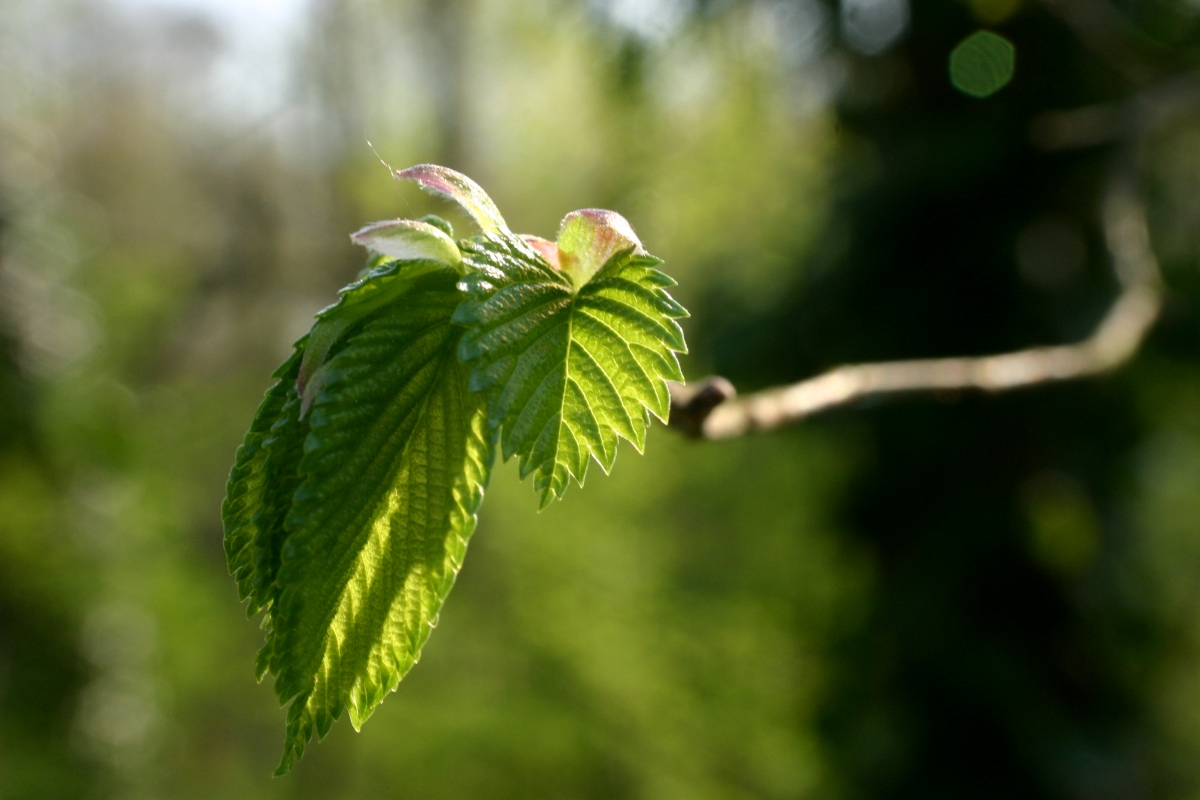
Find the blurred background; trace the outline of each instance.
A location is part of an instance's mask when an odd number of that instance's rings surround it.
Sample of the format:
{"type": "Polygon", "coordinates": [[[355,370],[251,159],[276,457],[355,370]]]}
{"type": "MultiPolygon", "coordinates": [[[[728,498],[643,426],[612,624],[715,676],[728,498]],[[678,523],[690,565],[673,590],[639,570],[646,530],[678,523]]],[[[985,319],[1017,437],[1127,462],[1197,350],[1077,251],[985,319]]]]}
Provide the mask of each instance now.
{"type": "Polygon", "coordinates": [[[0,798],[689,798],[1187,798],[1200,796],[1200,112],[1185,102],[1200,55],[1200,2],[1184,0],[524,0],[0,0],[0,798]],[[391,179],[385,167],[435,161],[471,174],[492,194],[515,230],[552,237],[564,212],[589,205],[620,210],[680,284],[676,295],[689,309],[687,375],[725,374],[745,393],[855,361],[984,353],[1086,337],[1118,292],[1100,232],[1100,203],[1115,159],[1132,147],[1168,289],[1166,312],[1138,357],[1112,376],[994,396],[946,393],[857,404],[778,432],[717,443],[691,442],[658,425],[642,458],[626,445],[615,469],[542,513],[510,464],[497,469],[463,573],[421,662],[358,735],[344,719],[285,779],[270,778],[282,745],[283,713],[251,667],[262,633],[246,618],[224,564],[219,508],[231,459],[276,364],[365,260],[346,235],[370,220],[437,212],[468,226],[443,204],[391,179]],[[1148,128],[1150,98],[1171,109],[1148,128]]]}

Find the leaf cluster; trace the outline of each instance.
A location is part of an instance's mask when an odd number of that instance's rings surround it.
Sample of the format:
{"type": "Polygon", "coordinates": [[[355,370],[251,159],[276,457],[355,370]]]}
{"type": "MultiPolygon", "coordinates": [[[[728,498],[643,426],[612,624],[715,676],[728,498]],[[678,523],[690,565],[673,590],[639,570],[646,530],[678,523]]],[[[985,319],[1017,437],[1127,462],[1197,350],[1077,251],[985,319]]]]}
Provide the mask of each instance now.
{"type": "Polygon", "coordinates": [[[321,739],[345,710],[357,730],[417,660],[462,563],[498,445],[505,459],[517,456],[522,478],[531,473],[543,507],[566,490],[571,478],[582,485],[590,458],[610,470],[620,437],[642,449],[652,414],[665,422],[670,406],[665,380],[682,380],[676,354],[687,350],[678,320],[687,313],[665,290],[674,283],[644,250],[626,221],[613,212],[588,209],[567,215],[556,242],[511,233],[488,195],[466,176],[432,164],[396,173],[462,205],[483,233],[459,240],[440,218],[376,222],[351,236],[373,253],[369,270],[325,310],[278,371],[237,453],[223,508],[227,561],[251,616],[262,612],[266,640],[255,665],[259,679],[273,674],[278,701],[288,705],[285,750],[277,775],[288,771],[314,735],[321,739]]]}

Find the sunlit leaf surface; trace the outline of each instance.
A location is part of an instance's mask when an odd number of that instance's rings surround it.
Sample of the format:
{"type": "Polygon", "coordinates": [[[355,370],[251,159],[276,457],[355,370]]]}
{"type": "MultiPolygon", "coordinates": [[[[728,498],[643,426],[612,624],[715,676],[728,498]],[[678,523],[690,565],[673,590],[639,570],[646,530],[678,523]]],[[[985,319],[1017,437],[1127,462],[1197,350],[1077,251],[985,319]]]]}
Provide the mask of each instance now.
{"type": "Polygon", "coordinates": [[[491,460],[481,397],[468,391],[466,372],[454,355],[461,330],[449,320],[461,296],[453,288],[454,275],[445,275],[357,325],[333,351],[323,385],[304,423],[298,419],[296,391],[285,383],[295,369],[293,357],[267,398],[241,452],[231,483],[225,511],[231,564],[253,609],[270,606],[268,638],[259,659],[259,670],[274,673],[280,702],[291,702],[281,772],[287,771],[315,732],[322,737],[345,709],[357,728],[416,661],[463,560],[491,460]],[[296,458],[295,438],[263,438],[261,418],[277,413],[276,429],[300,424],[303,434],[302,457],[296,458]],[[286,481],[269,472],[275,442],[285,447],[293,471],[286,481]]]}
{"type": "Polygon", "coordinates": [[[472,364],[471,389],[489,392],[489,426],[500,429],[503,457],[519,456],[521,476],[531,473],[543,507],[564,492],[571,477],[582,484],[590,456],[607,471],[614,461],[619,436],[642,449],[651,412],[665,421],[670,409],[665,379],[683,380],[675,353],[687,351],[677,320],[687,313],[665,290],[675,282],[655,268],[661,261],[628,248],[615,254],[576,292],[568,275],[553,268],[526,242],[513,236],[489,236],[463,245],[464,259],[473,270],[465,281],[470,300],[457,311],[454,319],[468,328],[459,347],[460,358],[472,364]]]}

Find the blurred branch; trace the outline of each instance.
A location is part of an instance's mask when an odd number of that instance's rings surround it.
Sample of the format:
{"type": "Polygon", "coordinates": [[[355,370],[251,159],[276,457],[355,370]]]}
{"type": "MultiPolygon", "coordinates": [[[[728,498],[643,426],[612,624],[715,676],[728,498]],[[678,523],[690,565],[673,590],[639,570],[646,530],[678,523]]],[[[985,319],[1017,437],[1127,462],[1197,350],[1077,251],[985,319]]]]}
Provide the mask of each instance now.
{"type": "Polygon", "coordinates": [[[1030,137],[1033,144],[1041,149],[1051,151],[1088,147],[1132,139],[1152,129],[1160,128],[1178,115],[1194,108],[1200,97],[1200,70],[1191,70],[1137,94],[1125,102],[1097,104],[1076,109],[1044,112],[1035,118],[1030,129],[1030,137]]]}
{"type": "MultiPolygon", "coordinates": [[[[1102,212],[1106,244],[1122,291],[1089,338],[1075,344],[1034,348],[988,356],[909,360],[843,366],[792,385],[764,390],[740,399],[728,380],[713,376],[690,386],[672,384],[670,425],[692,438],[723,439],[798,422],[814,414],[874,396],[914,392],[970,390],[994,392],[1103,374],[1133,358],[1161,311],[1163,290],[1160,271],[1151,247],[1144,204],[1135,189],[1132,168],[1115,174],[1104,200],[1102,212]]],[[[1126,140],[1130,155],[1136,155],[1139,140],[1200,103],[1200,70],[1191,70],[1149,87],[1124,102],[1046,113],[1035,119],[1030,131],[1034,145],[1049,150],[1077,148],[1126,140]]],[[[1156,72],[1136,49],[1130,25],[1107,0],[1043,0],[1048,6],[1061,15],[1089,47],[1132,76],[1142,80],[1156,72]]]]}
{"type": "Polygon", "coordinates": [[[1043,0],[1043,4],[1053,13],[1063,20],[1082,44],[1128,80],[1142,85],[1162,75],[1163,67],[1145,47],[1135,28],[1115,4],[1106,0],[1043,0]]]}
{"type": "Polygon", "coordinates": [[[671,426],[694,438],[723,439],[798,422],[816,413],[877,395],[911,392],[972,389],[993,392],[1102,374],[1124,363],[1136,353],[1162,306],[1162,285],[1158,265],[1150,245],[1145,209],[1129,180],[1117,181],[1106,196],[1102,213],[1106,242],[1122,291],[1091,336],[1077,344],[1035,348],[989,356],[911,360],[843,366],[797,384],[765,390],[737,400],[733,386],[723,378],[709,378],[693,386],[672,385],[671,426]]]}

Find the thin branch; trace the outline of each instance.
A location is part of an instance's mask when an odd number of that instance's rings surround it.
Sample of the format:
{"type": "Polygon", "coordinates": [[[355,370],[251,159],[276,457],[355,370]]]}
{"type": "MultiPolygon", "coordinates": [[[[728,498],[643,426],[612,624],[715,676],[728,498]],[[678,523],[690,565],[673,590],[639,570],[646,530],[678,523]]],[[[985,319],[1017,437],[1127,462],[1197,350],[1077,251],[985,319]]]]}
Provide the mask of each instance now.
{"type": "Polygon", "coordinates": [[[1137,84],[1144,84],[1162,75],[1164,67],[1145,46],[1135,27],[1111,0],[1044,0],[1043,4],[1064,21],[1081,43],[1121,75],[1137,84]]]}
{"type": "Polygon", "coordinates": [[[1124,363],[1134,355],[1161,311],[1162,283],[1159,268],[1150,245],[1145,209],[1129,181],[1120,181],[1109,191],[1104,202],[1103,219],[1107,245],[1122,291],[1091,336],[1077,344],[1034,348],[990,356],[912,360],[844,366],[801,382],[735,399],[733,387],[723,378],[711,378],[692,387],[672,386],[671,425],[701,439],[724,439],[798,422],[816,413],[877,395],[921,391],[956,390],[1004,391],[1021,387],[1102,374],[1124,363]]]}
{"type": "Polygon", "coordinates": [[[1193,69],[1174,77],[1118,103],[1105,103],[1067,110],[1047,111],[1037,116],[1031,124],[1030,137],[1033,144],[1042,150],[1053,151],[1089,147],[1134,139],[1156,129],[1160,129],[1177,117],[1194,109],[1200,99],[1200,70],[1193,69]]]}

